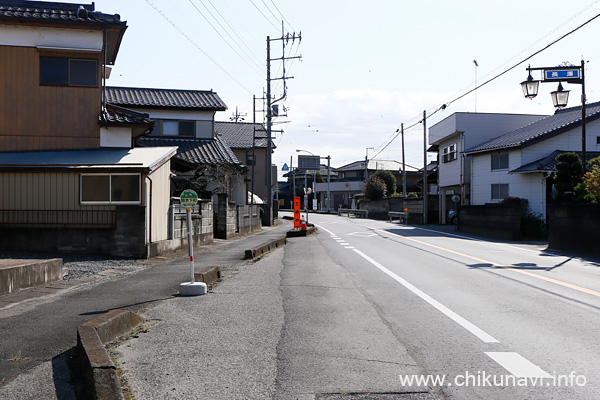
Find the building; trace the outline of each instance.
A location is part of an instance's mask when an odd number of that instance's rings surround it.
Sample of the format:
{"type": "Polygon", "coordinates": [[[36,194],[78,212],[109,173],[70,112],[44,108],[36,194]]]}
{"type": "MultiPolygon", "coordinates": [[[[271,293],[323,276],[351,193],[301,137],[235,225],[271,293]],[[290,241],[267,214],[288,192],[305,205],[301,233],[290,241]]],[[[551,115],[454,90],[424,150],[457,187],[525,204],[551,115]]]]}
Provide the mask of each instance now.
{"type": "Polygon", "coordinates": [[[123,87],[106,87],[106,96],[109,103],[148,114],[155,124],[151,133],[136,142],[138,146],[152,147],[175,146],[179,149],[172,162],[172,167],[176,175],[176,191],[190,188],[206,195],[213,195],[215,205],[219,204],[215,196],[220,193],[225,194],[238,205],[246,204],[246,186],[244,180],[245,169],[240,161],[221,137],[216,134],[216,124],[214,120],[216,111],[224,111],[228,108],[215,91],[206,91],[123,87]]]}
{"type": "Polygon", "coordinates": [[[103,94],[109,69],[115,62],[127,24],[116,14],[105,14],[95,10],[94,5],[31,1],[3,0],[0,4],[0,133],[0,246],[3,250],[74,251],[141,257],[147,256],[153,243],[168,239],[168,215],[170,191],[170,160],[176,153],[176,147],[133,149],[133,142],[153,129],[153,123],[146,114],[125,109],[105,102],[103,94]]]}
{"type": "Polygon", "coordinates": [[[456,194],[460,195],[460,204],[465,205],[472,204],[471,185],[471,160],[464,150],[471,148],[503,134],[544,118],[543,115],[476,113],[461,112],[453,114],[429,128],[429,137],[430,151],[437,152],[438,164],[438,183],[440,222],[445,223],[446,211],[454,206],[450,199],[452,195],[456,194]]]}
{"type": "MultiPolygon", "coordinates": [[[[247,203],[266,204],[270,187],[274,186],[277,175],[276,170],[272,173],[273,185],[267,184],[267,137],[266,130],[263,124],[259,123],[233,122],[227,122],[215,121],[215,130],[216,136],[221,138],[234,153],[237,158],[247,167],[246,176],[247,203]]],[[[272,142],[273,151],[276,147],[272,142]]]]}
{"type": "MultiPolygon", "coordinates": [[[[474,205],[499,202],[508,197],[515,197],[527,199],[530,210],[534,213],[545,217],[547,212],[547,201],[551,194],[551,179],[556,163],[555,156],[563,152],[581,152],[582,137],[581,132],[581,106],[557,110],[554,115],[539,120],[467,149],[465,153],[471,158],[471,179],[472,201],[474,205]]],[[[586,105],[586,150],[588,160],[597,156],[600,151],[600,102],[586,105]]]]}

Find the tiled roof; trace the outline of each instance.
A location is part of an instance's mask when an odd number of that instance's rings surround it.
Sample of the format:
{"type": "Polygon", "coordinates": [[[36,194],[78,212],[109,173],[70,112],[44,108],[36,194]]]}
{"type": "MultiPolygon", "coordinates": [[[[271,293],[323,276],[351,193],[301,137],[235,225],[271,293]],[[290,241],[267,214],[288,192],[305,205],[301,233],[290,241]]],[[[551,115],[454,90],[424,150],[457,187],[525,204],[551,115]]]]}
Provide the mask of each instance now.
{"type": "Polygon", "coordinates": [[[107,101],[120,106],[129,107],[164,108],[215,111],[224,111],[228,108],[215,91],[209,91],[181,90],[169,89],[141,88],[125,87],[106,87],[107,101]]]}
{"type": "Polygon", "coordinates": [[[154,121],[150,119],[148,114],[138,112],[130,110],[110,104],[106,104],[106,110],[100,114],[100,122],[104,124],[116,126],[128,125],[129,126],[148,126],[149,129],[154,125],[154,121]]]}
{"type": "Polygon", "coordinates": [[[4,20],[29,21],[56,22],[61,24],[96,25],[109,24],[126,25],[126,21],[121,21],[119,14],[106,14],[95,11],[94,3],[90,4],[77,4],[37,1],[7,0],[0,0],[0,21],[4,20]]]}
{"type": "MultiPolygon", "coordinates": [[[[368,160],[368,170],[384,170],[397,171],[402,169],[402,163],[392,160],[374,160],[368,160]]],[[[361,161],[357,161],[335,169],[337,171],[360,171],[365,169],[365,161],[363,160],[361,161]]],[[[411,169],[415,170],[417,169],[409,165],[406,165],[407,171],[411,169]]]]}
{"type": "MultiPolygon", "coordinates": [[[[558,163],[556,157],[560,154],[566,153],[570,151],[559,150],[555,150],[554,152],[543,158],[530,163],[524,165],[514,170],[510,171],[510,173],[518,173],[541,172],[554,172],[558,163]]],[[[600,156],[600,152],[586,152],[586,159],[588,162],[593,159],[600,156]]],[[[581,152],[575,152],[581,158],[582,155],[581,152]]]]}
{"type": "MultiPolygon", "coordinates": [[[[253,147],[253,138],[255,138],[254,143],[254,148],[266,148],[268,142],[266,136],[266,131],[264,125],[259,123],[227,122],[215,121],[215,133],[222,136],[221,137],[227,144],[230,148],[249,149],[253,147]]],[[[275,147],[272,142],[273,149],[275,147]]]]}
{"type": "Polygon", "coordinates": [[[139,140],[139,144],[144,147],[153,147],[178,146],[177,155],[174,157],[193,164],[205,164],[216,165],[220,164],[237,165],[241,164],[229,147],[222,142],[219,138],[215,139],[189,139],[167,138],[145,137],[139,140]]]}
{"type": "MultiPolygon", "coordinates": [[[[467,150],[466,153],[485,152],[500,149],[526,146],[572,129],[581,125],[581,106],[563,109],[556,111],[554,115],[542,119],[473,147],[467,150]]],[[[586,105],[586,122],[594,120],[600,117],[600,102],[592,103],[586,105]]]]}

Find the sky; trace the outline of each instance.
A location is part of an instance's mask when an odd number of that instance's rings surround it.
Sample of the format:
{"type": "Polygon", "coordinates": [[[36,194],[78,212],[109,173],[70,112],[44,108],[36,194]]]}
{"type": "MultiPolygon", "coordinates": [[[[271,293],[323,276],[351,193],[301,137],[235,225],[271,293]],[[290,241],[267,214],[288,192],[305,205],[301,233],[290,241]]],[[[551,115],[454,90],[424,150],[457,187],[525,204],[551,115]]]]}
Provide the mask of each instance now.
{"type": "MultiPolygon", "coordinates": [[[[120,15],[128,26],[108,85],[203,90],[214,90],[228,106],[228,111],[216,113],[215,120],[228,121],[238,111],[248,122],[253,120],[253,95],[260,99],[266,89],[266,38],[279,39],[283,32],[296,35],[296,40],[287,42],[284,56],[301,58],[286,61],[287,98],[279,103],[287,109],[287,116],[275,118],[275,142],[277,146],[272,160],[279,170],[292,158],[295,167],[299,148],[323,157],[330,155],[333,168],[366,158],[402,161],[401,136],[389,143],[402,123],[411,128],[405,131],[406,164],[421,168],[424,162],[423,110],[427,112],[426,128],[457,112],[516,113],[549,115],[554,112],[549,93],[557,88],[555,84],[541,83],[538,97],[532,100],[524,99],[519,83],[527,78],[526,67],[553,67],[565,62],[577,65],[586,60],[586,91],[588,102],[600,101],[600,18],[596,19],[484,86],[458,100],[454,100],[498,74],[514,66],[600,13],[600,0],[531,0],[527,1],[437,0],[374,0],[369,2],[352,0],[301,0],[95,0],[96,10],[120,15]],[[449,105],[436,113],[442,104],[449,105]]],[[[569,106],[580,105],[581,85],[563,85],[571,91],[569,106]]],[[[282,58],[282,40],[271,40],[271,59],[282,58]]],[[[271,61],[271,78],[281,78],[283,73],[281,61],[271,61]]],[[[277,99],[283,96],[283,81],[275,80],[272,93],[277,99]]],[[[263,122],[262,101],[256,100],[256,122],[263,122]]]]}

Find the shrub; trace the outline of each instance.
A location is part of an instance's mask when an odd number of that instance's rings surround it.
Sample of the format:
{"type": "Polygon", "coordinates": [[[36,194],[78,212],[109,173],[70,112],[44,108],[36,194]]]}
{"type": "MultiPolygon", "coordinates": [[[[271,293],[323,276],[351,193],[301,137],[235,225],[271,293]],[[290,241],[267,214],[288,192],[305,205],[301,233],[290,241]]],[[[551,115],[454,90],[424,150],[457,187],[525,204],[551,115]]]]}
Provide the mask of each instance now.
{"type": "Polygon", "coordinates": [[[591,170],[586,173],[583,178],[582,186],[585,193],[585,200],[595,203],[600,202],[600,157],[590,160],[591,170]]]}
{"type": "Polygon", "coordinates": [[[580,197],[583,198],[582,188],[580,184],[582,181],[581,174],[582,166],[580,158],[576,153],[571,152],[559,154],[556,158],[558,162],[556,169],[556,177],[554,187],[557,193],[556,198],[557,201],[565,201],[576,200],[580,197]]]}
{"type": "Polygon", "coordinates": [[[395,193],[396,189],[396,179],[392,172],[387,170],[380,170],[375,172],[372,176],[375,176],[380,178],[385,182],[386,188],[386,197],[390,197],[395,193]]]}
{"type": "Polygon", "coordinates": [[[364,186],[363,193],[368,200],[379,200],[384,198],[386,194],[386,185],[383,179],[373,175],[367,179],[364,186]]]}

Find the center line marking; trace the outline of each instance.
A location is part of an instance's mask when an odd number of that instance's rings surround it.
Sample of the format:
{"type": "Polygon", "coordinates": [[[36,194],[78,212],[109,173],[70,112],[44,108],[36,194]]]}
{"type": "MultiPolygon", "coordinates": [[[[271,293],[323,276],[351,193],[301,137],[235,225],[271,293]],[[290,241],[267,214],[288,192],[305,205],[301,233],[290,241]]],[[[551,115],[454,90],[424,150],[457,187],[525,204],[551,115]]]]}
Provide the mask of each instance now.
{"type": "Polygon", "coordinates": [[[555,279],[536,274],[531,272],[500,264],[487,260],[449,249],[404,236],[400,234],[376,228],[369,228],[374,230],[398,236],[404,239],[454,254],[496,267],[500,267],[509,270],[538,279],[542,280],[572,289],[598,297],[600,297],[600,292],[590,289],[555,279]]]}
{"type": "Polygon", "coordinates": [[[484,331],[445,306],[422,291],[407,281],[391,271],[359,250],[357,249],[352,249],[358,254],[366,260],[409,290],[422,299],[437,309],[451,319],[486,343],[498,343],[499,341],[484,331]]]}

